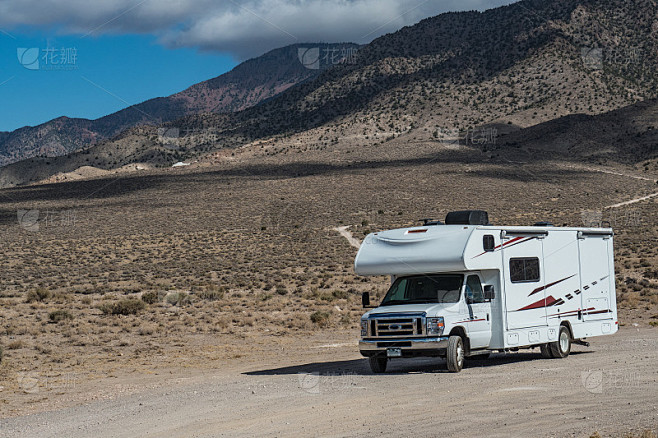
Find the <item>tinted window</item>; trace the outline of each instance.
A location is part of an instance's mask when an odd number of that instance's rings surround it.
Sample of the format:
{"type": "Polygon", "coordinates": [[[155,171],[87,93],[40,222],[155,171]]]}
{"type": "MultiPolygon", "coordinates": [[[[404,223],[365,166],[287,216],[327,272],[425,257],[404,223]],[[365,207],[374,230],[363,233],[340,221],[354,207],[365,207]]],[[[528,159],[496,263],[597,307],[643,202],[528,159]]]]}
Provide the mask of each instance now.
{"type": "Polygon", "coordinates": [[[466,286],[466,294],[467,298],[471,298],[473,303],[480,303],[484,302],[484,296],[483,291],[479,277],[476,275],[468,276],[466,286]]]}
{"type": "Polygon", "coordinates": [[[512,283],[521,282],[534,282],[539,281],[540,275],[539,258],[512,258],[510,261],[510,278],[512,283]]]}
{"type": "Polygon", "coordinates": [[[494,236],[492,235],[484,235],[483,238],[483,247],[484,251],[489,252],[493,252],[495,248],[495,243],[494,236]]]}

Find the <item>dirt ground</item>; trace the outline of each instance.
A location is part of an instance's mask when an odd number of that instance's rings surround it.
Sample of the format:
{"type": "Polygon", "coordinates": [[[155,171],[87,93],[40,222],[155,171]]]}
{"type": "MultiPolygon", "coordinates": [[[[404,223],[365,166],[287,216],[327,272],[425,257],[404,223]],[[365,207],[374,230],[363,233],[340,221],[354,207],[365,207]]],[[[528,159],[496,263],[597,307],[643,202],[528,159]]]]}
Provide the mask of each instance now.
{"type": "Polygon", "coordinates": [[[317,334],[311,339],[269,349],[245,359],[218,362],[216,369],[190,370],[188,377],[168,377],[166,373],[151,377],[119,375],[110,383],[106,380],[59,388],[59,405],[69,405],[34,414],[2,419],[0,437],[89,437],[153,436],[157,437],[262,436],[509,436],[589,436],[595,432],[605,436],[622,436],[658,428],[658,367],[658,329],[629,326],[612,336],[591,339],[591,347],[576,346],[567,359],[542,360],[537,350],[492,355],[489,359],[471,360],[460,374],[447,373],[441,359],[400,360],[392,363],[386,375],[372,375],[357,350],[355,332],[317,334]]]}

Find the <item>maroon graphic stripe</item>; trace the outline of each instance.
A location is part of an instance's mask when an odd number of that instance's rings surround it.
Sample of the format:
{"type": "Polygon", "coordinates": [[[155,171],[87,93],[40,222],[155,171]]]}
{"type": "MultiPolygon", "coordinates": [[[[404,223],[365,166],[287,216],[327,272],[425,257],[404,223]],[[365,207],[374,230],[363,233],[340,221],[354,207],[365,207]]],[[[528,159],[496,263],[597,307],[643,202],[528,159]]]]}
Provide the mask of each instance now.
{"type": "Polygon", "coordinates": [[[572,275],[559,280],[537,288],[532,291],[528,296],[531,296],[535,294],[551,287],[562,282],[575,276],[576,274],[572,275]]]}

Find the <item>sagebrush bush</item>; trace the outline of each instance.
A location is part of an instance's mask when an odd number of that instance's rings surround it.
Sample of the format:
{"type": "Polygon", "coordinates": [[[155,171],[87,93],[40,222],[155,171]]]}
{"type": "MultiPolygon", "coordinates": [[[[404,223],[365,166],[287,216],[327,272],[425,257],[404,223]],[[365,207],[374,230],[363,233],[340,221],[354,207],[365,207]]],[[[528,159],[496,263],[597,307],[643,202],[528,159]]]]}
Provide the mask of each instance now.
{"type": "Polygon", "coordinates": [[[69,311],[61,309],[59,310],[53,311],[48,314],[49,319],[51,322],[58,323],[65,320],[72,319],[73,319],[73,316],[69,311]]]}
{"type": "Polygon", "coordinates": [[[38,288],[29,291],[26,297],[26,302],[31,303],[37,301],[41,302],[44,301],[52,296],[51,292],[44,288],[38,288]]]}
{"type": "Polygon", "coordinates": [[[99,308],[104,314],[119,315],[132,315],[136,314],[145,309],[146,305],[144,301],[139,300],[137,299],[132,298],[128,299],[124,299],[117,302],[111,303],[105,303],[99,306],[99,308]]]}
{"type": "Polygon", "coordinates": [[[164,295],[154,291],[149,291],[142,294],[141,299],[147,304],[154,304],[163,300],[164,295]]]}
{"type": "Polygon", "coordinates": [[[311,321],[316,324],[320,326],[326,326],[329,322],[330,317],[330,313],[326,311],[315,311],[310,317],[311,321]]]}
{"type": "Polygon", "coordinates": [[[166,300],[168,304],[182,306],[186,305],[190,303],[190,299],[188,294],[184,292],[177,292],[167,295],[166,300]]]}
{"type": "Polygon", "coordinates": [[[225,295],[226,289],[225,287],[209,287],[205,290],[199,292],[198,296],[202,299],[210,301],[214,301],[223,299],[225,295]]]}

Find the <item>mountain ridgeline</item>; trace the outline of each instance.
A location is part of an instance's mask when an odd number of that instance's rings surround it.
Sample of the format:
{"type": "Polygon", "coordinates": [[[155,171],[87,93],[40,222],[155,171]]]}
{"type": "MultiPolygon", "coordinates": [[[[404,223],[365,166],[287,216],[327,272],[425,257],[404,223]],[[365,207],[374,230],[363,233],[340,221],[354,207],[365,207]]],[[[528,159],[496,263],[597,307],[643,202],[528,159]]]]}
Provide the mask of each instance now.
{"type": "MultiPolygon", "coordinates": [[[[636,106],[641,102],[658,97],[657,5],[649,0],[626,2],[622,0],[525,0],[483,12],[448,13],[429,18],[362,46],[354,58],[308,75],[286,90],[248,108],[232,113],[192,112],[162,125],[182,133],[173,148],[160,138],[156,126],[136,126],[87,150],[52,159],[38,159],[9,166],[0,171],[0,184],[5,186],[35,182],[59,172],[68,172],[85,165],[111,170],[133,163],[148,163],[154,166],[169,166],[178,160],[204,160],[220,152],[269,142],[277,147],[268,153],[298,152],[308,156],[349,140],[356,151],[371,151],[386,142],[419,141],[439,143],[445,132],[462,133],[484,126],[509,126],[513,132],[495,146],[520,148],[520,141],[530,138],[544,150],[552,148],[549,136],[524,135],[525,129],[555,121],[587,117],[590,128],[630,114],[652,114],[653,104],[636,106]],[[603,115],[619,109],[606,119],[603,115]]],[[[634,159],[628,154],[636,141],[651,142],[654,119],[642,116],[632,130],[637,134],[620,145],[611,145],[595,130],[586,147],[569,146],[568,152],[584,159],[634,159]]],[[[654,157],[656,152],[647,142],[637,160],[654,157]]],[[[562,122],[564,139],[579,124],[562,122]]],[[[261,71],[263,82],[269,72],[261,71]]]]}

